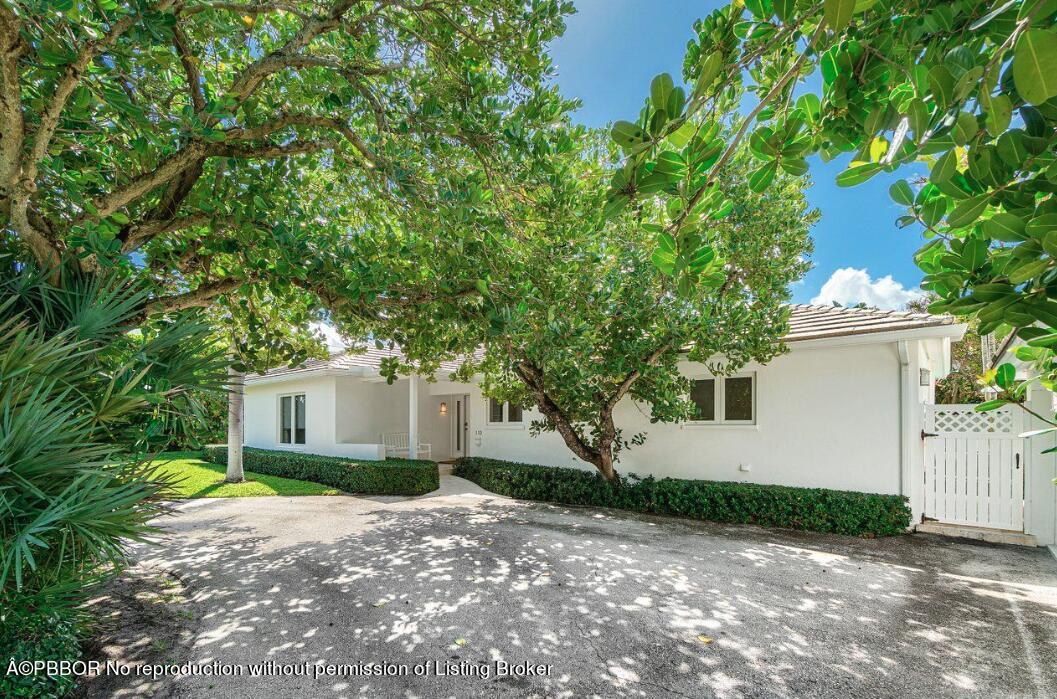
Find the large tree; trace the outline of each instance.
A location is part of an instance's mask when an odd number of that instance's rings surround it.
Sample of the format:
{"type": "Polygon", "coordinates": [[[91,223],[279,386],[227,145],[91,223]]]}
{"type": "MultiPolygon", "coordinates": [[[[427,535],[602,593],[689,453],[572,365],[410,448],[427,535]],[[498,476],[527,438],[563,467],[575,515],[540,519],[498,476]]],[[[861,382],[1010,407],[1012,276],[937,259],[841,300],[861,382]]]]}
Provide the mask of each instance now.
{"type": "Polygon", "coordinates": [[[156,289],[143,312],[170,312],[222,302],[227,316],[264,319],[263,308],[284,308],[295,323],[318,316],[320,301],[336,301],[355,280],[356,269],[386,262],[366,256],[373,246],[354,247],[357,239],[390,234],[390,221],[413,220],[417,212],[443,210],[447,177],[488,166],[496,130],[503,128],[519,103],[536,92],[549,68],[543,45],[563,29],[562,16],[571,8],[560,0],[524,3],[519,0],[314,0],[215,2],[207,0],[134,0],[130,2],[0,0],[0,230],[20,241],[60,284],[59,266],[71,264],[87,275],[109,265],[128,265],[156,289]]]}
{"type": "MultiPolygon", "coordinates": [[[[478,287],[476,294],[462,298],[432,292],[429,285],[415,294],[435,301],[389,311],[381,325],[410,358],[427,360],[455,352],[473,356],[460,370],[464,378],[480,373],[486,395],[538,410],[542,417],[531,425],[535,432],[556,431],[576,457],[595,466],[607,480],[618,482],[615,463],[622,450],[647,438],[645,434],[624,434],[614,414],[617,405],[626,400],[640,401],[656,423],[694,418],[689,381],[679,370],[681,360],[701,361],[720,374],[735,371],[749,361],[766,362],[781,352],[789,284],[807,271],[808,229],[816,217],[807,207],[797,179],[781,175],[773,191],[762,197],[749,190],[746,151],[727,162],[719,192],[725,217],[703,222],[691,233],[699,238],[701,253],[683,268],[674,256],[675,241],[658,235],[671,212],[648,199],[613,216],[605,207],[606,181],[622,176],[616,152],[605,147],[605,136],[574,127],[561,127],[536,142],[520,163],[517,196],[488,223],[469,221],[470,234],[453,249],[444,282],[478,287]]],[[[678,188],[706,163],[719,142],[715,131],[679,134],[669,139],[673,148],[689,139],[703,142],[704,157],[658,172],[661,187],[678,188]]]]}
{"type": "MultiPolygon", "coordinates": [[[[927,241],[915,259],[926,274],[922,285],[940,298],[930,309],[977,317],[981,334],[1013,328],[1028,342],[1018,356],[1035,362],[1044,386],[1057,390],[1057,274],[1052,257],[1057,250],[1057,29],[1057,3],[1052,0],[894,0],[881,2],[848,0],[737,0],[698,21],[683,64],[689,93],[655,88],[649,97],[655,116],[647,123],[617,122],[611,135],[626,148],[629,177],[610,190],[611,211],[657,194],[650,186],[655,170],[670,161],[668,138],[696,119],[720,121],[736,105],[748,114],[727,140],[715,165],[682,189],[662,192],[676,212],[662,232],[677,241],[676,259],[693,260],[701,243],[679,234],[698,217],[719,211],[714,197],[724,162],[746,141],[758,159],[751,185],[761,193],[770,186],[778,169],[797,175],[808,169],[807,157],[816,153],[827,159],[850,155],[849,167],[837,177],[837,185],[854,186],[884,171],[929,169],[928,177],[897,182],[890,190],[895,201],[909,208],[899,225],[920,225],[927,241]],[[821,90],[810,89],[807,76],[819,72],[821,90]]],[[[1010,367],[994,374],[1006,395],[981,405],[983,410],[1024,394],[1010,367]]]]}

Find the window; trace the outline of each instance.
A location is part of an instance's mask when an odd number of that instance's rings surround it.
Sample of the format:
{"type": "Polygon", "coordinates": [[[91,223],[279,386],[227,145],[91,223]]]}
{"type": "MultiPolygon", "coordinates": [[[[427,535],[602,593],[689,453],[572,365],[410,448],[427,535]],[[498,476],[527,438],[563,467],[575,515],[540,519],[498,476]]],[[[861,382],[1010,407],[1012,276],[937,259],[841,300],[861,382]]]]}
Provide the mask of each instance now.
{"type": "Polygon", "coordinates": [[[279,443],[284,444],[306,444],[306,418],[305,414],[306,402],[304,394],[280,396],[279,425],[279,443]]]}
{"type": "Polygon", "coordinates": [[[691,399],[697,407],[697,420],[704,421],[715,421],[715,405],[716,379],[704,379],[692,381],[691,395],[691,399]]]}
{"type": "Polygon", "coordinates": [[[489,398],[488,415],[489,417],[488,422],[491,424],[511,423],[520,424],[523,420],[523,411],[521,407],[507,402],[503,402],[499,401],[494,398],[489,398]]]}
{"type": "Polygon", "coordinates": [[[737,376],[692,380],[690,398],[697,408],[698,415],[693,422],[700,423],[729,424],[755,424],[755,373],[737,376]]]}

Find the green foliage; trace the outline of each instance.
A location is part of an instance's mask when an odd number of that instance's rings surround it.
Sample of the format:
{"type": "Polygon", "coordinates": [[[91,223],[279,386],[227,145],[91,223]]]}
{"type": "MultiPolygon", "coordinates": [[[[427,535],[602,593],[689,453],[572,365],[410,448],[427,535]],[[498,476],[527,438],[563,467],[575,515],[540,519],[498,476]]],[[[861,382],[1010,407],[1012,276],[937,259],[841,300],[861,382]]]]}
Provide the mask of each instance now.
{"type": "Polygon", "coordinates": [[[664,478],[621,478],[618,485],[607,482],[596,473],[575,469],[521,464],[477,457],[458,459],[453,473],[498,494],[525,499],[581,506],[597,506],[728,523],[752,524],[858,536],[883,536],[904,533],[910,524],[910,510],[902,496],[758,484],[664,478]]]}
{"type": "Polygon", "coordinates": [[[389,298],[373,293],[387,275],[387,259],[378,255],[397,239],[412,262],[426,239],[409,240],[404,229],[440,213],[459,217],[480,188],[496,132],[519,135],[550,122],[552,105],[563,101],[545,82],[552,69],[544,47],[561,32],[572,5],[564,0],[462,0],[440,3],[383,3],[295,0],[277,3],[18,1],[0,3],[0,230],[12,231],[42,265],[72,264],[87,273],[118,265],[151,286],[150,313],[217,304],[217,320],[229,326],[238,357],[258,369],[280,360],[300,361],[322,350],[308,325],[339,304],[354,332],[389,298]]]}
{"type": "MultiPolygon", "coordinates": [[[[148,452],[163,438],[152,428],[159,414],[173,415],[186,409],[185,394],[191,390],[218,390],[225,376],[223,356],[201,351],[210,338],[209,328],[191,318],[178,317],[130,332],[129,324],[136,316],[146,293],[121,275],[65,278],[61,288],[51,286],[32,265],[14,264],[9,255],[0,257],[0,438],[0,610],[31,613],[72,618],[74,608],[101,578],[120,572],[126,562],[126,545],[156,531],[147,522],[166,510],[156,497],[167,484],[150,468],[148,452]]],[[[28,617],[24,651],[39,643],[42,652],[64,648],[72,631],[56,617],[54,640],[41,637],[43,627],[28,617]]]]}
{"type": "MultiPolygon", "coordinates": [[[[418,290],[407,294],[435,300],[388,311],[376,334],[394,339],[423,372],[435,367],[435,359],[450,353],[473,357],[460,369],[464,378],[480,373],[486,395],[539,409],[543,417],[531,425],[534,432],[556,431],[575,454],[611,476],[615,456],[647,438],[646,434],[623,434],[613,418],[614,407],[626,397],[647,404],[655,421],[671,422],[693,416],[688,380],[679,372],[680,360],[705,362],[717,373],[730,373],[751,361],[765,362],[783,351],[779,341],[786,328],[788,285],[808,270],[809,228],[818,216],[807,208],[799,179],[782,172],[771,173],[773,187],[762,196],[750,190],[750,155],[743,150],[729,159],[713,198],[722,202],[719,219],[702,220],[673,238],[664,227],[679,212],[646,199],[620,212],[607,211],[601,186],[606,181],[629,192],[656,185],[664,189],[685,187],[699,165],[715,135],[684,138],[676,134],[647,174],[617,166],[599,134],[566,125],[533,142],[534,151],[503,171],[515,180],[520,194],[496,214],[485,209],[479,225],[489,232],[471,246],[453,237],[452,259],[441,275],[415,270],[418,290]],[[451,287],[473,289],[473,295],[450,298],[451,287]],[[687,244],[695,246],[693,256],[681,254],[687,244]]],[[[665,120],[675,113],[682,96],[666,79],[653,83],[654,96],[666,95],[665,120]]],[[[644,112],[638,128],[650,129],[657,112],[644,112]]]]}
{"type": "Polygon", "coordinates": [[[5,665],[5,672],[0,675],[0,696],[15,698],[26,697],[56,699],[66,696],[73,688],[76,679],[72,674],[60,675],[48,675],[44,673],[18,674],[6,672],[6,664],[12,661],[75,661],[81,657],[79,638],[81,620],[78,614],[65,605],[56,608],[40,604],[40,600],[25,596],[3,594],[0,598],[0,659],[5,665]]]}
{"type": "MultiPolygon", "coordinates": [[[[431,461],[389,458],[383,461],[355,461],[344,458],[302,453],[260,449],[247,447],[243,449],[244,468],[248,471],[329,485],[350,493],[380,495],[423,495],[439,488],[439,473],[436,463],[431,461]]],[[[212,446],[205,449],[203,458],[215,464],[227,465],[227,446],[212,446]]]]}
{"type": "MultiPolygon", "coordinates": [[[[750,104],[749,122],[707,149],[723,155],[682,186],[648,191],[611,188],[608,202],[629,206],[643,198],[661,196],[679,214],[663,232],[679,242],[683,229],[721,209],[714,192],[722,163],[744,137],[757,161],[750,179],[753,190],[766,191],[776,163],[794,175],[806,168],[805,158],[816,153],[826,160],[850,154],[848,166],[836,179],[840,186],[855,186],[882,172],[928,168],[930,174],[891,187],[892,198],[909,209],[898,221],[900,226],[921,225],[926,241],[915,257],[925,276],[922,286],[938,297],[929,310],[976,318],[979,334],[1015,332],[1029,343],[1023,354],[1047,389],[1057,389],[1057,343],[1041,339],[1057,332],[1057,196],[1057,4],[1050,0],[981,1],[977,0],[898,0],[894,2],[826,1],[822,3],[730,3],[695,23],[696,39],[688,44],[683,79],[695,88],[679,118],[658,121],[634,144],[614,134],[614,145],[624,150],[626,170],[655,170],[673,134],[698,120],[707,134],[722,134],[723,115],[743,113],[738,106],[750,104]],[[815,71],[821,75],[821,91],[805,91],[803,83],[815,71]]],[[[680,245],[656,265],[663,271],[695,256],[698,244],[680,245]]],[[[645,114],[668,108],[651,93],[645,114]]]]}

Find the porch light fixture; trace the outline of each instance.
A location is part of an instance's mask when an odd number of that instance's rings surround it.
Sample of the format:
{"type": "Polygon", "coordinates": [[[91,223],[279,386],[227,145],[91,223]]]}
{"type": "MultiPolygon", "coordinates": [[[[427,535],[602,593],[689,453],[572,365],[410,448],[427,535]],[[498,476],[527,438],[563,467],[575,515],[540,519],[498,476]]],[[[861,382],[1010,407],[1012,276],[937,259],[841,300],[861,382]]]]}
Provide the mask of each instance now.
{"type": "Polygon", "coordinates": [[[448,410],[446,402],[441,402],[439,408],[440,415],[443,416],[447,415],[447,410],[448,410]]]}

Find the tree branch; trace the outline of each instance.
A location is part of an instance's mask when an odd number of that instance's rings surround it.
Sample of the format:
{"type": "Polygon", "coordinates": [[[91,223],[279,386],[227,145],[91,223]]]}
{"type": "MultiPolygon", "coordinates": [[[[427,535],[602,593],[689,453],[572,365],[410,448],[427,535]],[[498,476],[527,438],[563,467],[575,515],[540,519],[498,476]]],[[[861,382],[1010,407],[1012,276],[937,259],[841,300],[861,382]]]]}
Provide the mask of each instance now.
{"type": "Polygon", "coordinates": [[[600,465],[600,453],[584,441],[564,412],[550,397],[544,389],[544,379],[542,371],[528,360],[516,360],[515,371],[528,388],[541,412],[554,423],[556,429],[570,449],[581,459],[596,466],[600,465]]]}
{"type": "Polygon", "coordinates": [[[201,113],[207,107],[202,85],[202,75],[198,67],[197,58],[191,51],[189,41],[182,28],[178,23],[172,27],[173,37],[173,44],[184,68],[189,93],[195,113],[201,113]]]}
{"type": "Polygon", "coordinates": [[[140,247],[155,237],[164,234],[209,223],[212,219],[206,212],[199,212],[190,215],[164,220],[151,220],[138,225],[130,226],[127,230],[122,232],[125,236],[118,235],[122,241],[121,253],[126,254],[140,247]]]}
{"type": "Polygon", "coordinates": [[[242,15],[254,16],[274,12],[286,12],[307,20],[311,15],[302,11],[294,3],[276,2],[255,3],[219,2],[204,2],[193,6],[180,8],[177,13],[182,16],[188,16],[208,11],[227,11],[242,15]]]}
{"type": "Polygon", "coordinates": [[[4,2],[0,2],[0,221],[6,221],[9,209],[11,193],[18,178],[20,156],[24,141],[24,119],[22,110],[18,63],[28,47],[21,35],[21,21],[4,2]]]}
{"type": "MultiPolygon", "coordinates": [[[[66,68],[51,94],[51,98],[41,115],[40,122],[34,135],[32,148],[23,167],[22,179],[30,190],[35,189],[37,166],[46,153],[58,124],[62,113],[70,97],[80,82],[84,72],[92,60],[116,42],[118,38],[134,25],[140,16],[139,11],[133,11],[113,23],[108,31],[99,39],[87,42],[80,50],[74,60],[66,68]]],[[[158,12],[164,12],[172,6],[174,0],[161,0],[152,9],[158,12]]]]}
{"type": "Polygon", "coordinates": [[[331,6],[330,11],[324,16],[307,19],[297,33],[281,47],[261,58],[247,67],[234,81],[227,92],[229,96],[234,97],[237,104],[242,104],[257,88],[266,77],[288,66],[292,60],[296,60],[298,52],[322,34],[338,28],[341,24],[341,18],[355,4],[355,0],[339,0],[331,6]]]}
{"type": "Polygon", "coordinates": [[[807,46],[787,72],[778,80],[743,120],[738,130],[719,159],[711,168],[705,184],[697,190],[687,203],[681,214],[669,225],[668,232],[673,234],[679,230],[693,208],[715,182],[723,168],[733,155],[749,127],[774,97],[778,95],[799,72],[811,49],[824,32],[826,25],[824,21],[820,23],[810,38],[807,46]]]}
{"type": "Polygon", "coordinates": [[[183,293],[160,297],[150,300],[145,309],[144,314],[174,312],[194,308],[207,307],[212,304],[215,298],[224,294],[232,292],[248,280],[244,278],[227,277],[215,281],[204,283],[192,290],[183,293]]]}

